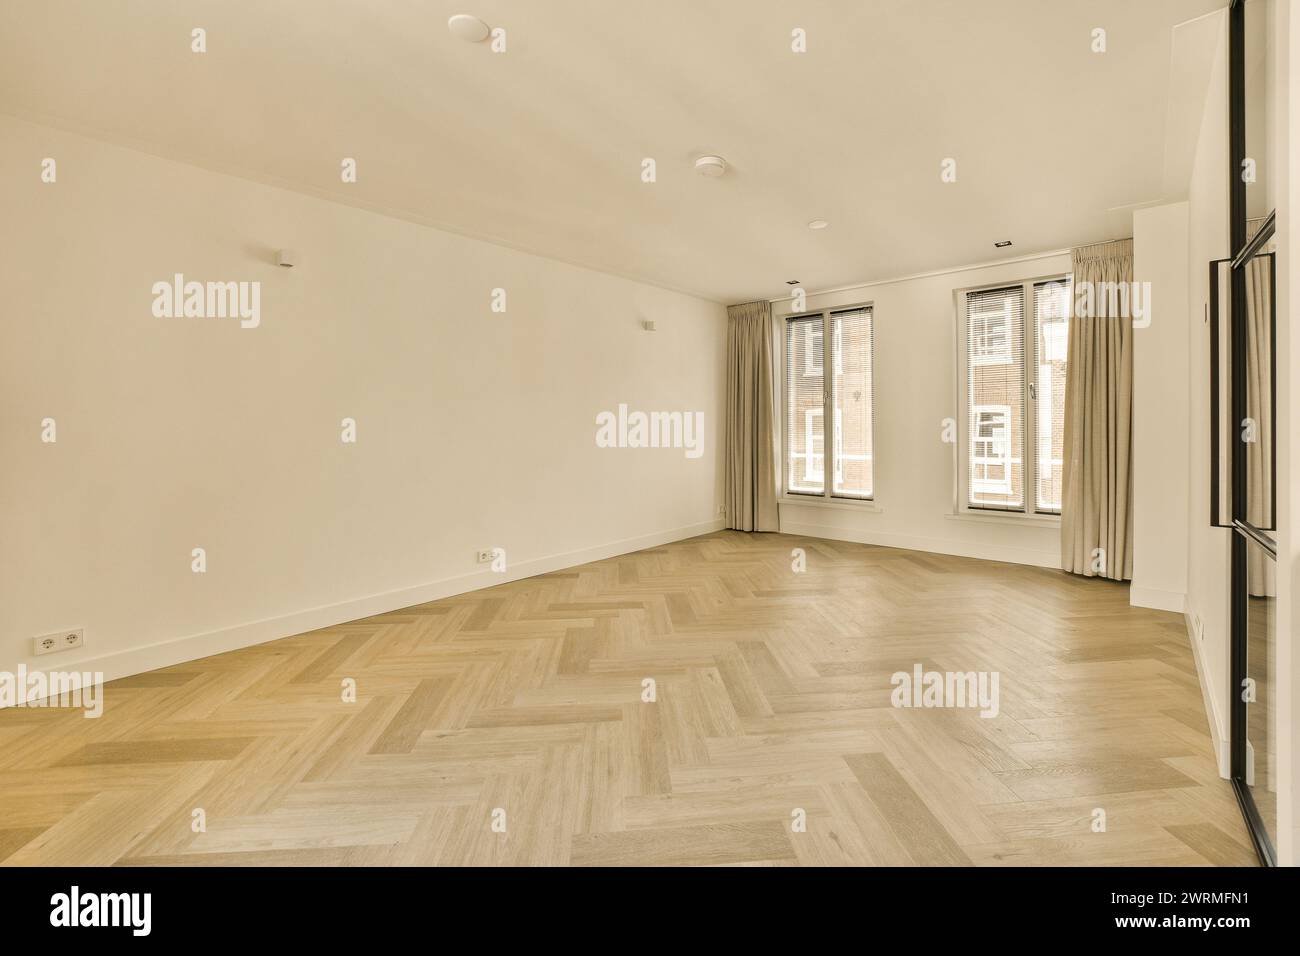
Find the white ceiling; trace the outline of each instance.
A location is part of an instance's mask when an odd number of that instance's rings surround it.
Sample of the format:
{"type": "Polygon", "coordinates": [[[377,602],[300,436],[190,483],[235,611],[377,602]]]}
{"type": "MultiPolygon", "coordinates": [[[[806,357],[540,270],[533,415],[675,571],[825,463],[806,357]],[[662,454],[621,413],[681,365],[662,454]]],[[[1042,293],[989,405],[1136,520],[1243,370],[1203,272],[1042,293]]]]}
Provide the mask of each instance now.
{"type": "Polygon", "coordinates": [[[729,302],[782,294],[793,277],[813,290],[1047,250],[1127,233],[1127,208],[1161,198],[1172,26],[1226,4],[1223,0],[655,0],[450,0],[1,0],[0,5],[0,110],[216,168],[312,192],[541,254],[729,302]],[[449,14],[473,13],[507,30],[507,53],[458,40],[444,26],[449,14]],[[717,181],[696,176],[690,163],[706,151],[727,157],[732,169],[717,181]],[[341,184],[338,165],[345,155],[358,159],[359,183],[341,184]],[[190,53],[190,29],[207,29],[208,53],[190,53]],[[643,157],[657,159],[658,183],[639,180],[643,157]],[[1108,52],[1090,52],[1092,28],[1107,29],[1108,52]],[[807,31],[808,53],[789,51],[794,27],[807,31]],[[940,162],[957,159],[957,183],[940,182],[940,162]],[[815,233],[805,223],[821,216],[831,227],[815,233]],[[1005,237],[1016,245],[1000,253],[991,244],[1005,237]]]}

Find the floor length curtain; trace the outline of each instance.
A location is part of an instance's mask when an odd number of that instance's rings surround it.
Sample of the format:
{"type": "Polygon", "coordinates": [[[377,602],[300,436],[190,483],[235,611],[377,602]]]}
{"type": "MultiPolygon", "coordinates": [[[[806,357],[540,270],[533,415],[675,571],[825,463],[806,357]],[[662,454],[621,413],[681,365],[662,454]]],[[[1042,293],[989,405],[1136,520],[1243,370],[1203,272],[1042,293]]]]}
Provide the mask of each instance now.
{"type": "MultiPolygon", "coordinates": [[[[1132,484],[1131,465],[1133,305],[1138,304],[1133,286],[1132,240],[1119,240],[1073,250],[1074,306],[1069,328],[1065,398],[1064,463],[1061,532],[1062,567],[1071,573],[1122,580],[1132,578],[1132,484]]],[[[1150,304],[1143,298],[1140,303],[1144,310],[1150,304]]]]}
{"type": "Polygon", "coordinates": [[[724,457],[724,502],[727,528],[745,531],[778,531],[776,432],[773,402],[774,370],[770,304],[764,301],[729,306],[726,363],[726,413],[724,457]]]}

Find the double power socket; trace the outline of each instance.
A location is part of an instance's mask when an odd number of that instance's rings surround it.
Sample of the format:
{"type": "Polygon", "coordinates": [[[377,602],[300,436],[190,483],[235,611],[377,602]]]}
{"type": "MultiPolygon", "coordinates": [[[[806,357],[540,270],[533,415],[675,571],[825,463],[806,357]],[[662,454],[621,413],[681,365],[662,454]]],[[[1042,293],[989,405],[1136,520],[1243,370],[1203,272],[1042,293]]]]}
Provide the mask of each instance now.
{"type": "Polygon", "coordinates": [[[67,650],[84,646],[84,629],[78,628],[58,632],[34,638],[34,654],[38,656],[67,650]]]}

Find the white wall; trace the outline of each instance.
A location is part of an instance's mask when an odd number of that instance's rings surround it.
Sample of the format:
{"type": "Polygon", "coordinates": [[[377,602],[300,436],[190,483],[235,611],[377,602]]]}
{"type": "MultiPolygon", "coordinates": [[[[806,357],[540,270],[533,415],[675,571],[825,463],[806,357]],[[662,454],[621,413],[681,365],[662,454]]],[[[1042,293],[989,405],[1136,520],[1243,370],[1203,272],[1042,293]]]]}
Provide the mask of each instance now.
{"type": "MultiPolygon", "coordinates": [[[[807,296],[807,310],[867,302],[874,306],[875,502],[881,511],[869,511],[853,504],[781,504],[781,530],[791,533],[1050,567],[1060,567],[1059,526],[1016,523],[1013,518],[953,516],[954,445],[942,442],[942,420],[961,415],[955,392],[956,330],[953,293],[958,288],[1067,273],[1071,267],[1068,253],[871,284],[846,291],[807,296]]],[[[772,304],[776,323],[794,311],[789,299],[772,304]]]]}
{"type": "Polygon", "coordinates": [[[0,289],[0,670],[29,663],[32,637],[63,628],[86,627],[86,650],[39,658],[47,668],[102,670],[111,677],[503,581],[474,560],[477,548],[504,547],[513,578],[718,528],[725,309],[713,303],[14,120],[0,117],[0,289]],[[261,326],[242,330],[234,320],[154,318],[151,285],[178,272],[191,279],[262,282],[261,326]],[[595,446],[595,415],[623,403],[635,409],[704,412],[705,454],[693,460],[677,449],[600,449],[595,446]],[[303,263],[290,270],[272,264],[276,248],[296,247],[303,263]],[[42,157],[57,159],[57,184],[40,182],[42,157]],[[355,446],[339,441],[344,416],[359,423],[355,446]],[[507,289],[507,314],[489,311],[490,291],[507,289]],[[208,572],[191,572],[191,548],[206,548],[208,572]],[[41,421],[57,422],[57,443],[41,443],[41,421]],[[659,331],[643,332],[641,319],[655,319],[659,331]]]}
{"type": "Polygon", "coordinates": [[[1226,257],[1228,242],[1228,182],[1226,16],[1217,21],[1218,37],[1188,191],[1188,375],[1185,392],[1187,407],[1188,543],[1186,612],[1193,626],[1193,645],[1202,684],[1211,712],[1212,729],[1222,774],[1228,774],[1229,612],[1229,532],[1209,525],[1210,427],[1209,394],[1210,371],[1208,327],[1204,321],[1209,297],[1209,262],[1226,257]]]}
{"type": "Polygon", "coordinates": [[[1188,304],[1188,203],[1181,202],[1135,211],[1133,218],[1134,281],[1151,284],[1150,326],[1134,329],[1133,344],[1134,360],[1132,443],[1134,564],[1129,596],[1132,605],[1183,612],[1186,596],[1189,496],[1187,470],[1170,464],[1188,461],[1188,419],[1187,396],[1189,336],[1204,329],[1199,316],[1192,316],[1188,304]]]}

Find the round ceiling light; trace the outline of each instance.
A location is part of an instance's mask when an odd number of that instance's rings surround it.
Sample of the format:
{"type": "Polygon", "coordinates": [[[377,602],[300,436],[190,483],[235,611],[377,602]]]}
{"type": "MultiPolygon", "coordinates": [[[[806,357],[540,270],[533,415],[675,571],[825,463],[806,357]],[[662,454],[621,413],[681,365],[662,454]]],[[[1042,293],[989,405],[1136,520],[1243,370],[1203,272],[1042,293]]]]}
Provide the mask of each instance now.
{"type": "Polygon", "coordinates": [[[826,220],[822,219],[816,219],[809,221],[808,228],[814,230],[821,230],[827,228],[830,223],[826,220]]]}
{"type": "Polygon", "coordinates": [[[490,34],[490,29],[486,23],[477,17],[466,14],[458,14],[450,17],[448,21],[448,27],[451,32],[462,39],[471,42],[480,42],[488,38],[490,34]]]}
{"type": "Polygon", "coordinates": [[[706,155],[697,159],[694,164],[696,171],[702,175],[711,178],[716,178],[721,176],[726,172],[727,166],[725,159],[714,155],[706,155]]]}

